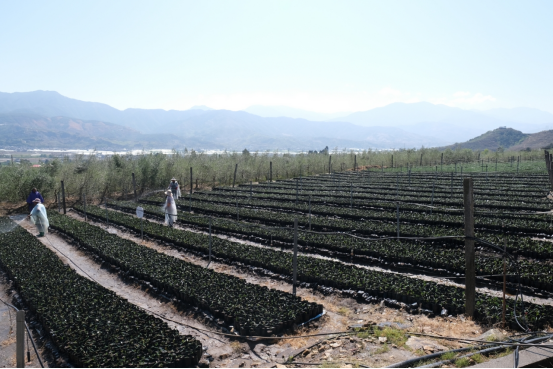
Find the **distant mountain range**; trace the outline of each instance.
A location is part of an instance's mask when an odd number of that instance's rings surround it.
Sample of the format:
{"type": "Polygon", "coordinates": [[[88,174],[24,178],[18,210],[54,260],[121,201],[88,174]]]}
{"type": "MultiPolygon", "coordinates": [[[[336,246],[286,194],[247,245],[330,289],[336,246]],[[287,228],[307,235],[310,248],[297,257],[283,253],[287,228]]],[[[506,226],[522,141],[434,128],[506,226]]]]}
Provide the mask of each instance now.
{"type": "Polygon", "coordinates": [[[467,110],[441,105],[436,105],[424,102],[410,104],[395,103],[379,108],[372,109],[368,111],[354,113],[347,116],[333,119],[333,121],[345,121],[366,127],[375,126],[393,126],[408,132],[416,133],[423,136],[428,136],[447,141],[455,141],[459,142],[468,140],[485,132],[503,126],[510,127],[528,133],[534,133],[548,129],[553,129],[553,114],[536,109],[525,108],[505,109],[496,109],[484,111],[467,110]]]}
{"type": "Polygon", "coordinates": [[[299,150],[320,149],[326,146],[343,148],[380,149],[442,146],[465,141],[501,126],[518,127],[525,133],[536,132],[553,126],[553,114],[534,109],[523,108],[482,111],[472,111],[425,103],[406,104],[397,103],[363,112],[354,113],[341,118],[284,107],[269,107],[255,106],[243,111],[215,110],[205,106],[197,106],[185,111],[153,109],[133,109],[119,110],[103,103],[87,102],[69,98],[52,91],[36,91],[21,93],[0,93],[0,146],[4,148],[12,147],[25,148],[96,148],[100,149],[175,148],[250,150],[299,150]],[[312,120],[294,118],[310,116],[312,120]],[[280,116],[286,114],[294,116],[280,116]]]}
{"type": "Polygon", "coordinates": [[[284,106],[269,106],[255,105],[242,110],[255,115],[263,117],[284,117],[304,119],[312,121],[326,121],[330,120],[334,118],[342,117],[349,113],[334,113],[330,114],[313,112],[284,106]]]}
{"type": "Polygon", "coordinates": [[[553,130],[542,131],[534,134],[526,134],[520,131],[510,128],[499,128],[488,132],[465,142],[451,145],[446,148],[455,149],[465,149],[480,150],[489,149],[494,151],[500,148],[507,150],[514,150],[519,151],[529,148],[534,149],[548,147],[553,147],[553,130]]]}

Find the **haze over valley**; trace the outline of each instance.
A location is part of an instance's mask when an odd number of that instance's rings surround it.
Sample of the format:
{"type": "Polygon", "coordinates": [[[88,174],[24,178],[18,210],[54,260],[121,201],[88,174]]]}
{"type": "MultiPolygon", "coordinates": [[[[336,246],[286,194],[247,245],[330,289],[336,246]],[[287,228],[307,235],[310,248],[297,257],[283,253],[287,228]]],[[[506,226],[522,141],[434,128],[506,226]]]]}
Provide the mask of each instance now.
{"type": "Polygon", "coordinates": [[[251,107],[243,111],[217,110],[204,106],[196,106],[188,110],[132,109],[119,110],[103,103],[82,101],[63,96],[55,91],[35,91],[23,93],[0,93],[0,145],[9,148],[90,149],[111,150],[151,148],[164,149],[194,148],[200,150],[277,150],[304,151],[323,148],[327,146],[351,149],[389,149],[444,146],[469,140],[486,132],[504,126],[530,133],[535,133],[553,127],[553,114],[531,108],[500,109],[481,111],[467,110],[424,102],[414,103],[394,103],[383,107],[332,118],[327,114],[320,114],[283,107],[251,107]]]}

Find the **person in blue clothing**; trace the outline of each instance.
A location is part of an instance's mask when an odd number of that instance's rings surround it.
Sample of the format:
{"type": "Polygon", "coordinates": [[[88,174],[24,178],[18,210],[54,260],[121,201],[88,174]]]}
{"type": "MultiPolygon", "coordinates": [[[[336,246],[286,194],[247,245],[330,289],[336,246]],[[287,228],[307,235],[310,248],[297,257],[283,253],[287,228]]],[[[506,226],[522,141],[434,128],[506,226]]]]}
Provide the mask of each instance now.
{"type": "Polygon", "coordinates": [[[35,199],[39,199],[41,203],[44,203],[44,199],[42,195],[40,194],[36,188],[32,188],[32,190],[27,199],[28,206],[28,210],[30,211],[34,208],[36,204],[35,199]]]}

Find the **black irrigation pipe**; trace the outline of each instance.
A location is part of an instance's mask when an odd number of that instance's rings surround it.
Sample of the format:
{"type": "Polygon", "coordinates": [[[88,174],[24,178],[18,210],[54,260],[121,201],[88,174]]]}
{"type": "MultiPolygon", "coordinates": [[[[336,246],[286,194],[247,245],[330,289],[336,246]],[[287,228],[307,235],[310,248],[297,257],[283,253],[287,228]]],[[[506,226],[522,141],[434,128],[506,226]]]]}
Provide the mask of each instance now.
{"type": "MultiPolygon", "coordinates": [[[[37,358],[42,368],[44,368],[44,365],[41,359],[35,343],[28,326],[26,320],[25,322],[25,326],[27,333],[27,337],[31,339],[31,342],[37,358]]],[[[13,308],[15,311],[19,311],[19,309],[1,299],[0,300],[0,301],[9,307],[13,308]]]]}
{"type": "MultiPolygon", "coordinates": [[[[517,317],[516,312],[516,306],[520,294],[520,299],[522,306],[522,317],[524,318],[524,311],[525,311],[521,285],[520,280],[520,272],[518,262],[515,257],[491,242],[476,237],[458,236],[445,236],[441,237],[399,237],[400,239],[419,240],[426,240],[430,239],[434,240],[441,239],[461,239],[459,238],[468,239],[472,239],[482,244],[492,248],[512,259],[516,269],[517,281],[517,293],[515,296],[515,301],[513,309],[513,316],[516,322],[523,331],[529,331],[527,323],[524,319],[523,321],[524,327],[522,326],[517,317]]],[[[303,232],[319,234],[334,234],[345,235],[369,241],[376,241],[388,239],[398,239],[398,237],[390,237],[376,239],[364,238],[346,233],[336,232],[319,232],[304,230],[299,230],[303,232]]],[[[285,229],[290,230],[289,228],[283,227],[270,227],[258,225],[249,225],[252,227],[258,227],[268,229],[285,229]]],[[[199,215],[194,217],[210,218],[207,216],[199,215]]]]}

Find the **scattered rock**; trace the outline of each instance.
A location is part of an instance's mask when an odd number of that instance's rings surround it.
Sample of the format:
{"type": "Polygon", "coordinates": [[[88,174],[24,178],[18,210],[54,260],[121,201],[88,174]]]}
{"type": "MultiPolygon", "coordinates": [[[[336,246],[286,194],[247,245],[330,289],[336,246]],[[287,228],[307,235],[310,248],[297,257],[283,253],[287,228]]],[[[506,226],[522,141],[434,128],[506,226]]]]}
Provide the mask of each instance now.
{"type": "Polygon", "coordinates": [[[414,351],[419,350],[425,350],[425,347],[429,347],[433,349],[435,351],[443,351],[447,350],[447,348],[429,339],[425,339],[417,337],[412,336],[407,340],[406,345],[414,351]]]}
{"type": "Polygon", "coordinates": [[[287,368],[287,366],[285,365],[280,364],[276,364],[276,368],[287,368]]]}
{"type": "Polygon", "coordinates": [[[379,343],[381,343],[382,344],[387,342],[387,337],[378,337],[379,343]]]}
{"type": "Polygon", "coordinates": [[[436,349],[432,346],[425,345],[424,347],[423,345],[423,349],[426,353],[427,352],[433,353],[435,350],[436,349]]]}
{"type": "Polygon", "coordinates": [[[343,342],[341,341],[340,341],[330,344],[331,347],[336,348],[341,347],[343,342]]]}
{"type": "Polygon", "coordinates": [[[503,341],[506,337],[504,333],[501,330],[497,329],[490,329],[477,338],[478,340],[489,341],[489,342],[496,341],[503,341]]]}

